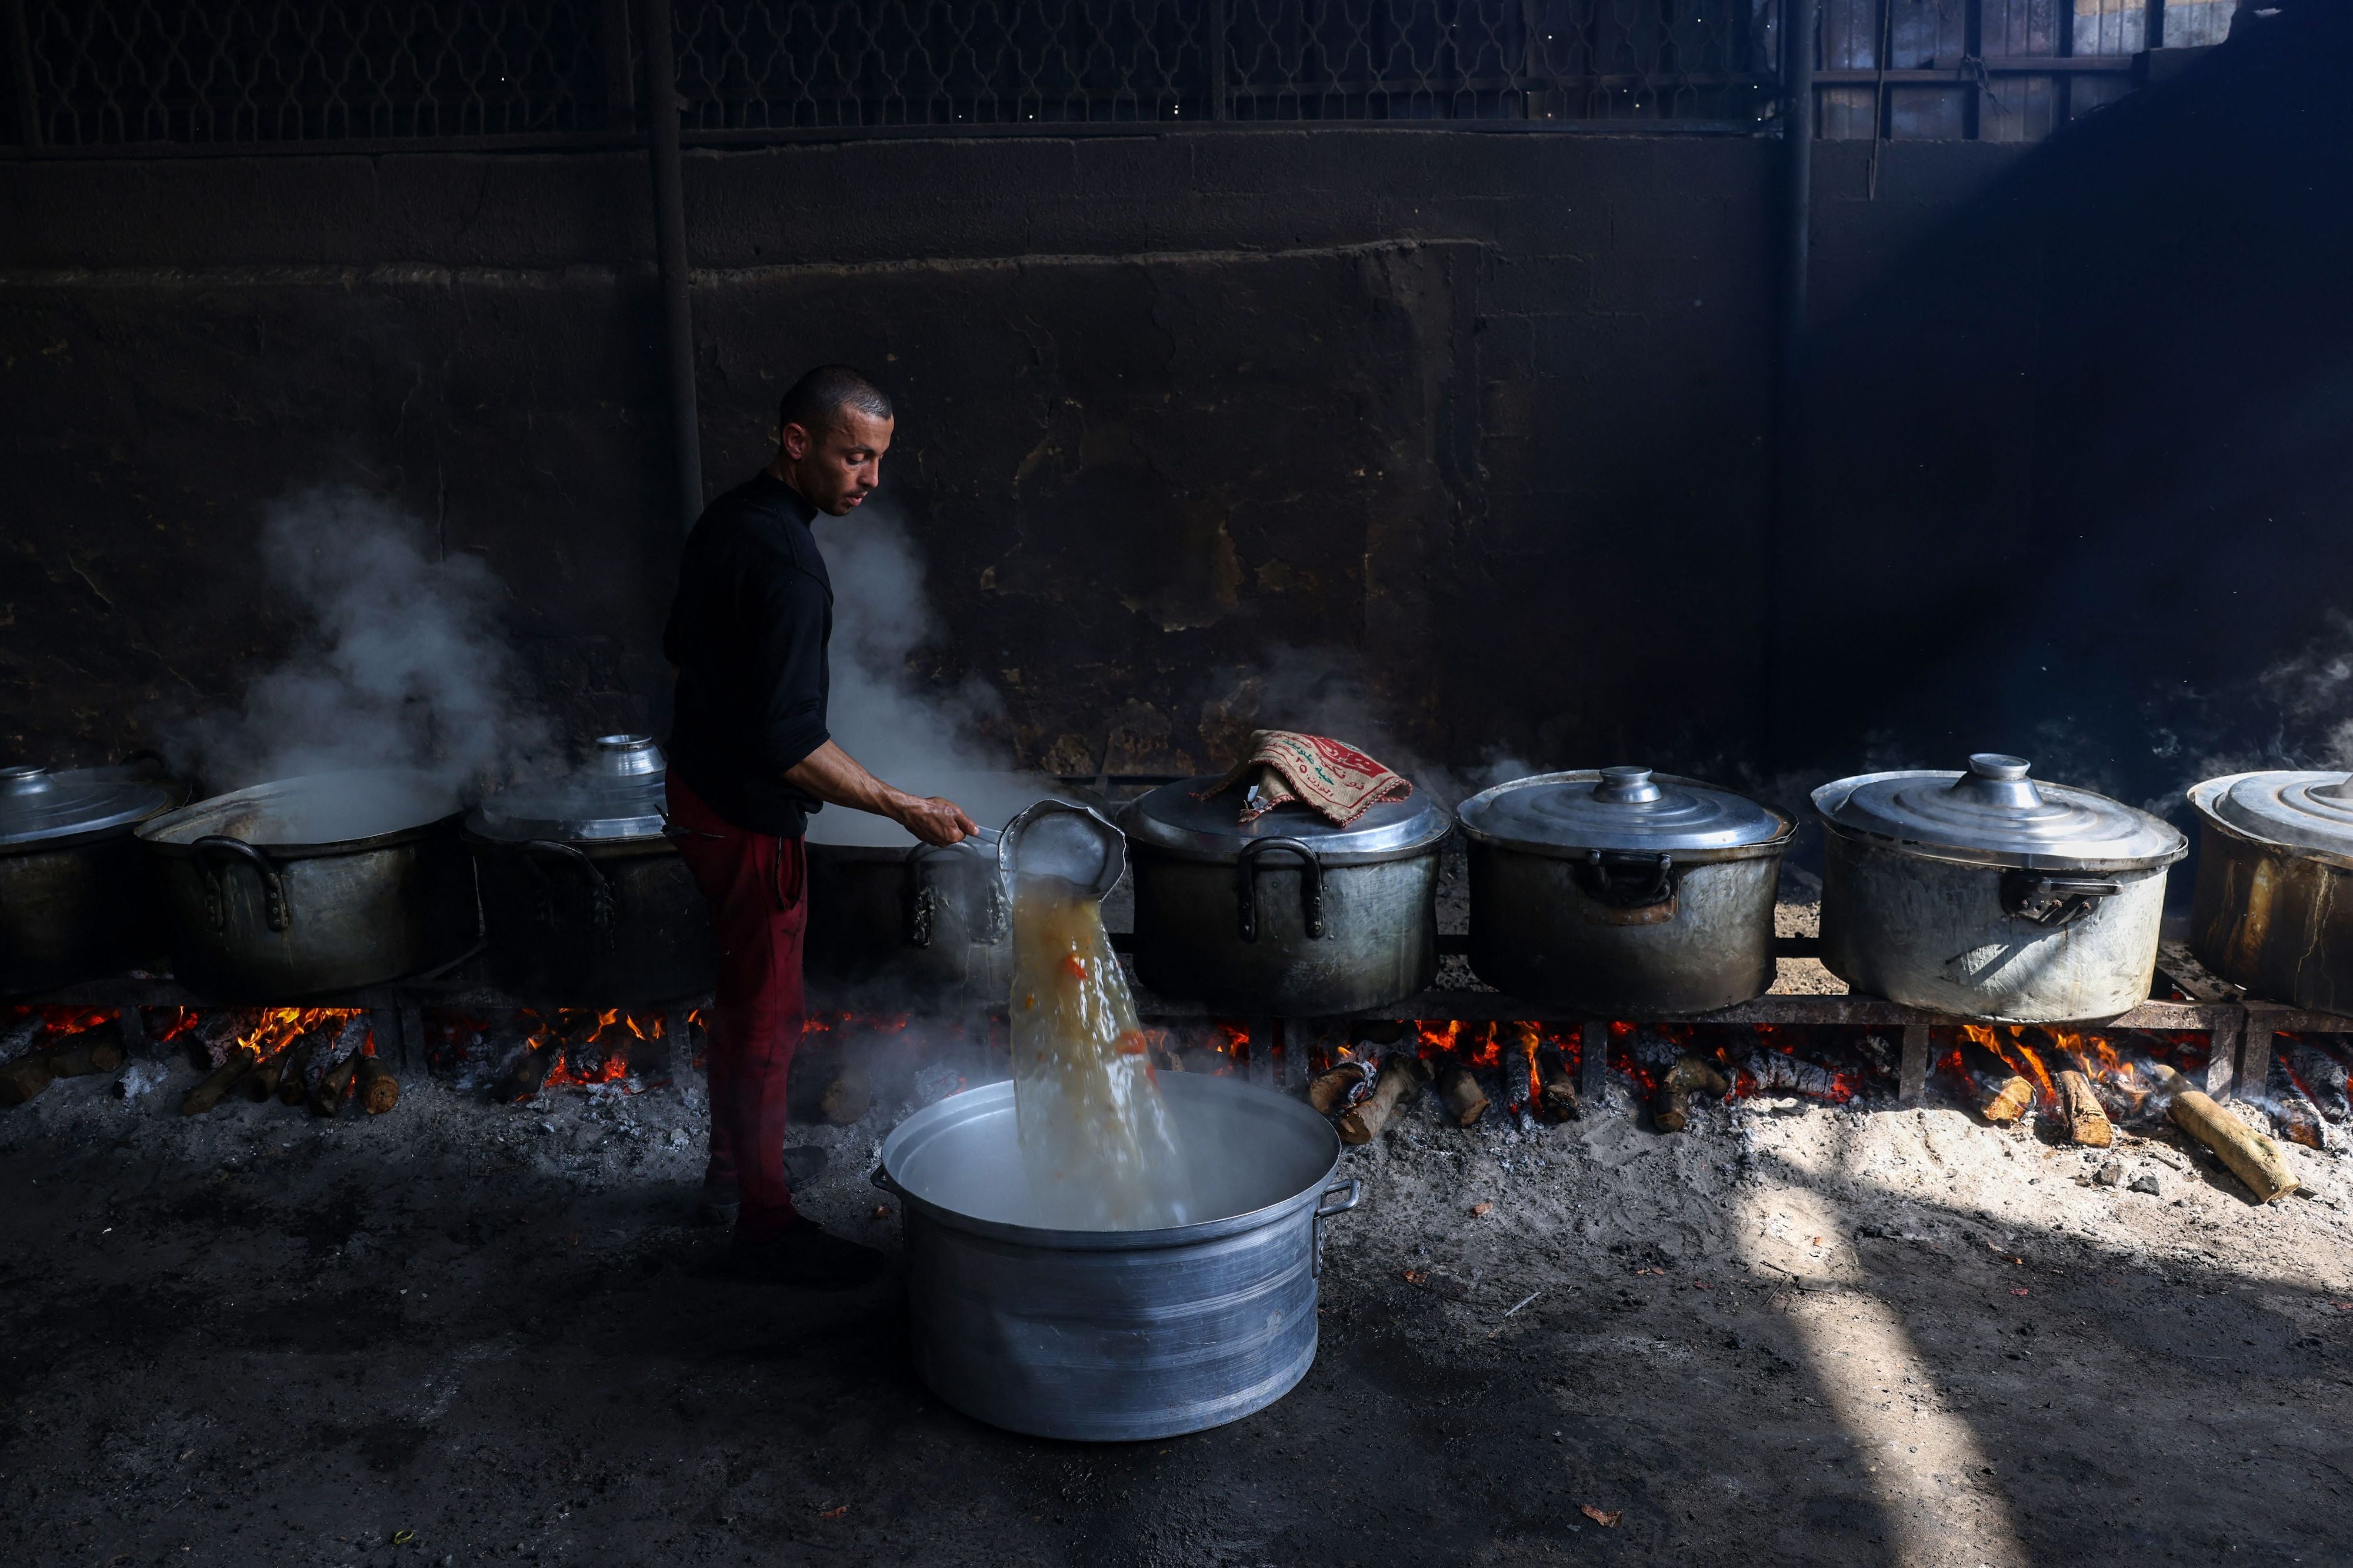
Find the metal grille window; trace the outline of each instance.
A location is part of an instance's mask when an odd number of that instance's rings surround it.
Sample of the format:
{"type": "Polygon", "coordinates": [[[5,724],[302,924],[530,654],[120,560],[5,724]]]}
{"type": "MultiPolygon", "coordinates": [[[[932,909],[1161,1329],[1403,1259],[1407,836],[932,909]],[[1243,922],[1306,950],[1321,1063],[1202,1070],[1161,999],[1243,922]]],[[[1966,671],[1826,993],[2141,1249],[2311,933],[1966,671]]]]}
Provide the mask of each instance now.
{"type": "Polygon", "coordinates": [[[293,142],[558,133],[598,126],[605,117],[598,0],[6,0],[16,54],[14,78],[22,140],[47,146],[293,142]]]}
{"type": "MultiPolygon", "coordinates": [[[[1233,122],[1397,122],[1758,130],[1776,115],[1779,0],[672,0],[672,28],[685,134],[702,142],[861,133],[1233,122]]],[[[0,0],[8,126],[20,144],[64,149],[204,147],[480,138],[563,142],[634,131],[635,0],[0,0]]],[[[2233,0],[1820,0],[1814,129],[1820,135],[2031,140],[2129,89],[2132,55],[2152,44],[2212,43],[2226,28],[2233,0]]]]}

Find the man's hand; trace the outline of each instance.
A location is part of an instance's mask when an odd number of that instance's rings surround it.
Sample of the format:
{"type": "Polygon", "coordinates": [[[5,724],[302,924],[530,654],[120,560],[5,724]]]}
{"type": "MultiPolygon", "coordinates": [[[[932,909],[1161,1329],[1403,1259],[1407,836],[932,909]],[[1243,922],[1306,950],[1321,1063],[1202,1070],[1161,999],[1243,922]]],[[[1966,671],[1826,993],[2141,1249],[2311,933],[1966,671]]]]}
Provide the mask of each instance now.
{"type": "Polygon", "coordinates": [[[937,847],[951,846],[978,832],[977,825],[960,806],[943,797],[909,797],[890,815],[922,842],[937,847]]]}

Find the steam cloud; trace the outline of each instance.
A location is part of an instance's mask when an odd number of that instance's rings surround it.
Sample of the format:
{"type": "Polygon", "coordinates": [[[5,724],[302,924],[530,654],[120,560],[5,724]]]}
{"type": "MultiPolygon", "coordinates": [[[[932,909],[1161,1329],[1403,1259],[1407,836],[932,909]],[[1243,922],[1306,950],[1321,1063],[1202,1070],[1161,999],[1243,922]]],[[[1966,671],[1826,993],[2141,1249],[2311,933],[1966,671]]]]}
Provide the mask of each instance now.
{"type": "Polygon", "coordinates": [[[249,684],[237,711],[197,716],[166,737],[174,759],[219,791],[307,773],[370,767],[419,768],[469,796],[546,757],[554,750],[547,722],[531,701],[499,624],[501,584],[486,565],[467,554],[438,561],[426,552],[424,525],[383,499],[347,487],[303,491],[271,507],[259,538],[261,562],[268,584],[311,616],[284,661],[249,684]]]}

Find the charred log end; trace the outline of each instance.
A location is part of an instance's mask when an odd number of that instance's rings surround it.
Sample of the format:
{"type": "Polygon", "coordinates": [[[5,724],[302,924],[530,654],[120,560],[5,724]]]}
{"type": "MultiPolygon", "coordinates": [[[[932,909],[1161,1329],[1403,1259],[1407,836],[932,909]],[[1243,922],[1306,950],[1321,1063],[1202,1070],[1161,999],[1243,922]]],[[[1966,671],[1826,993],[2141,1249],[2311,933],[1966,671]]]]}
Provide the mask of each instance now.
{"type": "Polygon", "coordinates": [[[2105,1148],[2113,1145],[2114,1130],[2086,1073],[2070,1068],[2058,1073],[2056,1079],[2072,1142],[2077,1145],[2105,1148]]]}
{"type": "Polygon", "coordinates": [[[1687,1094],[1682,1089],[1664,1083],[1654,1093],[1651,1100],[1652,1121],[1659,1131],[1671,1133],[1682,1131],[1689,1122],[1690,1110],[1687,1094]]]}
{"type": "Polygon", "coordinates": [[[818,1109],[824,1120],[832,1125],[846,1126],[855,1123],[866,1114],[872,1102],[871,1089],[864,1072],[847,1062],[837,1065],[832,1080],[826,1085],[818,1098],[818,1109]]]}
{"type": "Polygon", "coordinates": [[[503,1103],[517,1103],[533,1099],[539,1094],[563,1047],[552,1039],[527,1049],[500,1081],[493,1097],[503,1103]]]}
{"type": "Polygon", "coordinates": [[[2032,1087],[2025,1079],[2012,1076],[1999,1083],[1982,1103],[1980,1109],[1984,1120],[1995,1125],[2008,1125],[2015,1123],[2031,1109],[2034,1098],[2032,1087]]]}
{"type": "Polygon", "coordinates": [[[258,1052],[249,1045],[240,1045],[231,1052],[228,1060],[194,1086],[184,1099],[181,1109],[182,1115],[200,1115],[214,1109],[237,1080],[258,1064],[258,1052]]]}
{"type": "Polygon", "coordinates": [[[370,1116],[380,1115],[396,1108],[399,1098],[399,1085],[396,1077],[375,1057],[357,1058],[356,1097],[364,1111],[370,1116]]]}
{"type": "Polygon", "coordinates": [[[0,1106],[16,1106],[26,1102],[47,1089],[54,1076],[44,1055],[35,1055],[0,1068],[0,1106]]]}
{"type": "Polygon", "coordinates": [[[1331,1116],[1338,1110],[1345,1098],[1362,1079],[1362,1074],[1356,1067],[1348,1066],[1332,1069],[1319,1075],[1310,1083],[1307,1094],[1309,1104],[1320,1114],[1331,1116]]]}
{"type": "Polygon", "coordinates": [[[1438,1079],[1438,1090],[1449,1117],[1459,1126],[1467,1128],[1476,1122],[1488,1108],[1490,1102],[1479,1087],[1475,1077],[1468,1068],[1456,1064],[1446,1068],[1438,1079]]]}
{"type": "Polygon", "coordinates": [[[1398,1110],[1419,1097],[1428,1072],[1414,1057],[1400,1053],[1392,1055],[1385,1061],[1371,1095],[1339,1119],[1335,1126],[1344,1143],[1359,1146],[1369,1142],[1385,1129],[1398,1110]]]}
{"type": "Polygon", "coordinates": [[[309,1107],[314,1117],[332,1118],[340,1112],[354,1080],[361,1058],[355,1054],[325,1073],[309,1097],[309,1107]]]}
{"type": "Polygon", "coordinates": [[[1540,1113],[1548,1121],[1558,1122],[1576,1119],[1582,1115],[1582,1100],[1576,1089],[1575,1079],[1562,1053],[1556,1048],[1543,1047],[1536,1052],[1535,1061],[1538,1081],[1537,1106],[1540,1113]]]}

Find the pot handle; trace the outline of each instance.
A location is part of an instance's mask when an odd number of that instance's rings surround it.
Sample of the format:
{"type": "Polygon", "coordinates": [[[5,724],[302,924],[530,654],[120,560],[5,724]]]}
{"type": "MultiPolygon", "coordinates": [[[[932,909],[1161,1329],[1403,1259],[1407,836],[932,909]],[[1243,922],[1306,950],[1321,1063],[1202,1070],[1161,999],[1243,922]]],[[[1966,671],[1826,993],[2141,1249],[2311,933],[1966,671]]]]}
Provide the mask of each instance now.
{"type": "Polygon", "coordinates": [[[2020,869],[2003,873],[2000,894],[2005,913],[2052,930],[2065,928],[2089,914],[2100,900],[2122,894],[2123,883],[2112,879],[2058,876],[2020,869]]]}
{"type": "MultiPolygon", "coordinates": [[[[903,940],[911,946],[928,949],[932,942],[942,894],[930,879],[928,869],[940,856],[970,855],[962,846],[933,846],[919,843],[910,847],[905,856],[903,940]]],[[[979,944],[992,946],[1003,942],[1009,929],[1010,910],[1000,869],[990,879],[983,928],[971,939],[979,944]]]]}
{"type": "Polygon", "coordinates": [[[1678,878],[1672,855],[1654,854],[1589,849],[1582,861],[1574,863],[1577,881],[1588,895],[1603,904],[1623,909],[1649,908],[1672,900],[1676,897],[1678,878]],[[1621,879],[1620,872],[1633,872],[1633,877],[1621,879]]]}
{"type": "Polygon", "coordinates": [[[1325,1187],[1322,1194],[1324,1201],[1313,1212],[1313,1260],[1311,1266],[1311,1277],[1320,1277],[1324,1223],[1330,1218],[1351,1210],[1361,1201],[1361,1182],[1359,1178],[1350,1177],[1325,1187]],[[1333,1194],[1345,1190],[1345,1197],[1338,1201],[1330,1201],[1333,1194]]]}
{"type": "Polygon", "coordinates": [[[573,846],[553,840],[525,840],[520,845],[529,856],[548,858],[575,868],[585,875],[592,889],[592,920],[597,930],[609,931],[617,919],[616,900],[608,879],[589,856],[573,846]]]}
{"type": "Polygon", "coordinates": [[[889,1173],[885,1166],[879,1163],[869,1174],[870,1184],[879,1190],[903,1199],[906,1195],[904,1190],[889,1173]]]}
{"type": "Polygon", "coordinates": [[[241,862],[251,866],[261,881],[265,897],[265,921],[271,932],[285,932],[291,921],[281,871],[260,849],[241,840],[223,836],[207,836],[195,839],[189,847],[199,864],[206,884],[206,913],[215,931],[225,931],[227,923],[226,863],[241,862]]]}
{"type": "Polygon", "coordinates": [[[1255,888],[1256,860],[1264,852],[1280,849],[1295,853],[1302,860],[1302,910],[1306,936],[1315,940],[1324,936],[1323,889],[1324,868],[1314,849],[1303,840],[1291,837],[1275,837],[1253,841],[1241,850],[1236,861],[1237,924],[1241,942],[1256,942],[1259,924],[1255,888]]]}

